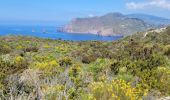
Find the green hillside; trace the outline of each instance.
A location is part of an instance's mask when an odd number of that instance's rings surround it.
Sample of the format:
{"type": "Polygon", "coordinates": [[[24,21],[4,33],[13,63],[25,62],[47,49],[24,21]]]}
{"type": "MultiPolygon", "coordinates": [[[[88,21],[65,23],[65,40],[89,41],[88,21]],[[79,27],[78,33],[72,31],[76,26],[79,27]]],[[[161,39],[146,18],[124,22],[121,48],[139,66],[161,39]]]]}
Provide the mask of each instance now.
{"type": "Polygon", "coordinates": [[[150,32],[144,37],[145,33],[138,33],[134,35],[126,37],[118,41],[112,42],[87,41],[81,42],[68,41],[44,39],[30,37],[12,36],[0,37],[0,98],[3,100],[69,100],[128,100],[153,99],[170,96],[170,27],[161,32],[150,32]]]}

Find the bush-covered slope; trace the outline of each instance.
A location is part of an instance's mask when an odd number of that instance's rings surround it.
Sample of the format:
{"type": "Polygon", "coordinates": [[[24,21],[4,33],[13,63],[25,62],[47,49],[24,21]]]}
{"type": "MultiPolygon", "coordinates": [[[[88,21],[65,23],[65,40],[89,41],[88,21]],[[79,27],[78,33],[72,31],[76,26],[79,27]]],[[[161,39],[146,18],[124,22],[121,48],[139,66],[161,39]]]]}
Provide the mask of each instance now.
{"type": "Polygon", "coordinates": [[[62,41],[58,40],[42,39],[30,37],[12,36],[0,37],[0,99],[19,100],[17,99],[28,100],[40,99],[49,100],[66,100],[70,99],[77,100],[126,100],[153,99],[168,96],[170,95],[170,28],[168,28],[161,32],[150,32],[145,36],[146,33],[138,33],[132,36],[127,37],[119,41],[111,42],[88,41],[84,42],[62,41]]]}

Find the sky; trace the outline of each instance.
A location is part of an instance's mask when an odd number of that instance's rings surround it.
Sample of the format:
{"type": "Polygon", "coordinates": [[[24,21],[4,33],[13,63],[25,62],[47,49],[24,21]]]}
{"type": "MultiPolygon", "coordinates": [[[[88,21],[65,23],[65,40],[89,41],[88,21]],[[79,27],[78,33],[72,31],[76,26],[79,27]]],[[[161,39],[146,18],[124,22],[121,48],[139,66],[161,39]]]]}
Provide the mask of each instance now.
{"type": "Polygon", "coordinates": [[[125,14],[137,13],[141,13],[159,16],[163,17],[170,18],[170,0],[0,0],[0,24],[47,24],[54,25],[66,23],[72,19],[74,18],[81,17],[88,17],[99,16],[112,12],[119,12],[125,14]]]}

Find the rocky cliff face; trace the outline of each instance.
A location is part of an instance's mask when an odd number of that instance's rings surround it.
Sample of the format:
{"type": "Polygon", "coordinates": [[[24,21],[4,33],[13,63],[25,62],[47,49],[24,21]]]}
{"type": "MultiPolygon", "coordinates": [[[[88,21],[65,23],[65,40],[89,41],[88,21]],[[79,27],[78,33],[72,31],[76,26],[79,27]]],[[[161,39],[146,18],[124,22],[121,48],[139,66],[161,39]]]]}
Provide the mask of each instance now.
{"type": "Polygon", "coordinates": [[[104,36],[124,35],[129,35],[138,32],[144,31],[148,29],[154,27],[149,24],[145,23],[143,20],[136,18],[130,18],[122,14],[118,13],[110,13],[103,16],[98,17],[84,18],[77,18],[73,20],[67,25],[64,27],[64,31],[66,32],[75,33],[87,33],[96,34],[104,36]]]}

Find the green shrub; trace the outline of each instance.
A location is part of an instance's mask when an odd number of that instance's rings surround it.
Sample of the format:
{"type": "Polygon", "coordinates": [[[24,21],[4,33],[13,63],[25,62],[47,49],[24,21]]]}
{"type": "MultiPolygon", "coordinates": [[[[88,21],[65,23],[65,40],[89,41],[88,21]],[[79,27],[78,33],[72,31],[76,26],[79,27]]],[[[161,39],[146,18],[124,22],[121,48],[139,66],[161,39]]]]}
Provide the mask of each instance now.
{"type": "Polygon", "coordinates": [[[164,54],[168,56],[170,56],[170,45],[166,45],[168,46],[165,46],[164,50],[164,54]]]}
{"type": "Polygon", "coordinates": [[[95,61],[97,58],[93,55],[83,55],[82,59],[82,63],[88,64],[95,61]]]}
{"type": "Polygon", "coordinates": [[[108,59],[97,59],[96,61],[92,63],[88,66],[90,68],[88,68],[90,72],[92,72],[94,79],[94,80],[98,80],[101,76],[101,74],[106,73],[108,69],[109,71],[110,69],[109,68],[111,64],[111,61],[108,59]]]}
{"type": "Polygon", "coordinates": [[[38,52],[39,48],[38,47],[30,46],[31,47],[24,48],[23,51],[26,52],[38,52]]]}
{"type": "Polygon", "coordinates": [[[9,45],[0,43],[0,54],[7,54],[11,52],[12,50],[12,49],[9,45]]]}
{"type": "Polygon", "coordinates": [[[116,60],[114,60],[112,64],[110,66],[111,71],[116,75],[118,74],[120,66],[120,62],[119,62],[116,60]]]}

